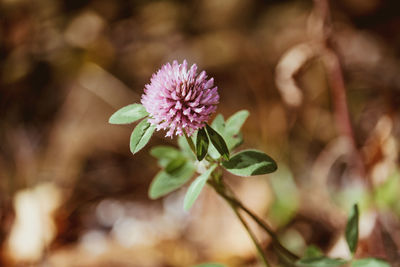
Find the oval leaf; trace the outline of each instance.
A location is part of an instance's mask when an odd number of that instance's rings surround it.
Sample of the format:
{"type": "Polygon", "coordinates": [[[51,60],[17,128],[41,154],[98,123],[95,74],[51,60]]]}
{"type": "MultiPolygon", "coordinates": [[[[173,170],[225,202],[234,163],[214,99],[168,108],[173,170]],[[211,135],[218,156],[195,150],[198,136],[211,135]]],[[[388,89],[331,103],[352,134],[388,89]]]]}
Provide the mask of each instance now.
{"type": "Polygon", "coordinates": [[[221,133],[224,131],[225,127],[225,123],[224,118],[222,114],[218,114],[214,119],[211,125],[212,128],[221,133]]]}
{"type": "Polygon", "coordinates": [[[195,171],[195,169],[192,163],[187,160],[184,164],[170,172],[166,172],[165,170],[160,171],[155,177],[152,182],[149,189],[149,196],[151,199],[155,199],[165,195],[177,189],[183,185],[191,178],[195,171]]]}
{"type": "MultiPolygon", "coordinates": [[[[211,127],[220,133],[223,133],[225,128],[225,123],[224,118],[222,114],[218,114],[214,119],[211,125],[211,127]]],[[[218,159],[220,156],[219,152],[216,149],[213,145],[208,147],[208,155],[214,159],[218,159]]]]}
{"type": "Polygon", "coordinates": [[[229,160],[229,151],[225,142],[221,135],[213,129],[207,124],[206,125],[206,129],[211,142],[216,149],[219,153],[225,160],[229,160]]]}
{"type": "Polygon", "coordinates": [[[228,134],[233,135],[235,135],[239,133],[241,128],[248,117],[249,116],[249,112],[246,110],[241,110],[232,115],[226,122],[225,132],[228,134]]]}
{"type": "Polygon", "coordinates": [[[133,154],[137,153],[139,151],[147,144],[155,130],[155,126],[153,126],[146,120],[148,119],[144,119],[136,126],[131,135],[130,140],[130,149],[133,154]]]}
{"type": "Polygon", "coordinates": [[[193,183],[189,187],[184,199],[184,210],[189,210],[192,206],[200,194],[208,179],[211,174],[217,166],[218,165],[213,165],[207,170],[202,174],[195,179],[193,183]]]}
{"type": "Polygon", "coordinates": [[[206,132],[204,128],[202,128],[198,130],[196,141],[196,154],[198,161],[201,161],[206,156],[208,149],[209,144],[209,140],[206,132]]]}
{"type": "Polygon", "coordinates": [[[331,267],[342,266],[348,262],[344,259],[336,258],[320,257],[317,257],[313,258],[309,258],[301,259],[298,261],[297,262],[297,266],[312,267],[331,267]]]}
{"type": "Polygon", "coordinates": [[[165,171],[168,173],[172,174],[186,163],[186,159],[183,157],[178,157],[169,162],[165,168],[165,171]]]}
{"type": "Polygon", "coordinates": [[[352,262],[351,267],[390,267],[390,265],[386,262],[380,259],[374,258],[363,258],[365,259],[361,259],[355,260],[352,262]]]}
{"type": "Polygon", "coordinates": [[[225,138],[229,151],[231,151],[238,147],[239,146],[243,143],[243,138],[242,133],[239,133],[237,134],[225,136],[227,137],[225,138]]]}
{"type": "Polygon", "coordinates": [[[247,176],[260,175],[269,173],[273,172],[278,168],[274,160],[263,152],[256,150],[245,150],[236,154],[228,161],[222,163],[226,170],[236,175],[241,176],[247,176]]]}
{"type": "Polygon", "coordinates": [[[250,113],[246,110],[242,110],[240,111],[239,111],[234,114],[227,120],[223,135],[227,144],[229,151],[231,151],[243,143],[243,138],[241,133],[240,130],[250,113]]]}
{"type": "Polygon", "coordinates": [[[127,124],[132,123],[147,116],[148,114],[144,107],[140,104],[131,104],[120,109],[113,114],[109,119],[109,123],[114,124],[127,124]]]}
{"type": "Polygon", "coordinates": [[[347,224],[345,233],[346,239],[349,249],[350,250],[352,254],[354,254],[356,250],[358,241],[358,232],[359,212],[357,204],[355,204],[352,208],[350,212],[349,217],[347,224]]]}

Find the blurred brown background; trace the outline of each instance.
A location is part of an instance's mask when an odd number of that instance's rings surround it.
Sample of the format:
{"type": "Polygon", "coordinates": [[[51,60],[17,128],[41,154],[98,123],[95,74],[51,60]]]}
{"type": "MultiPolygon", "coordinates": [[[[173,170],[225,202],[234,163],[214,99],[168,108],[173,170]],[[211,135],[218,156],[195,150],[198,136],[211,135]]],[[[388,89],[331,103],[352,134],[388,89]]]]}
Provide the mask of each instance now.
{"type": "MultiPolygon", "coordinates": [[[[226,117],[241,109],[248,109],[251,114],[243,129],[245,141],[242,147],[254,147],[265,151],[278,161],[279,171],[268,176],[246,179],[226,176],[243,201],[273,225],[286,245],[300,255],[309,244],[315,244],[332,256],[350,257],[342,238],[348,209],[356,200],[361,206],[361,242],[356,257],[375,256],[387,259],[394,267],[400,263],[400,176],[398,166],[400,83],[400,3],[395,0],[282,1],[241,0],[148,1],[131,0],[1,0],[0,5],[0,220],[1,266],[91,266],[184,267],[207,261],[218,261],[231,266],[258,266],[254,248],[226,205],[210,190],[205,190],[189,214],[181,209],[185,188],[159,201],[151,201],[146,197],[149,183],[158,170],[156,161],[147,154],[150,147],[159,144],[176,144],[176,140],[165,139],[162,132],[157,133],[145,150],[134,156],[129,153],[129,136],[133,126],[115,126],[107,123],[109,116],[118,108],[140,100],[144,85],[161,65],[176,59],[196,63],[215,79],[222,100],[217,110],[226,117]]],[[[275,259],[266,236],[260,234],[270,259],[275,259]]]]}

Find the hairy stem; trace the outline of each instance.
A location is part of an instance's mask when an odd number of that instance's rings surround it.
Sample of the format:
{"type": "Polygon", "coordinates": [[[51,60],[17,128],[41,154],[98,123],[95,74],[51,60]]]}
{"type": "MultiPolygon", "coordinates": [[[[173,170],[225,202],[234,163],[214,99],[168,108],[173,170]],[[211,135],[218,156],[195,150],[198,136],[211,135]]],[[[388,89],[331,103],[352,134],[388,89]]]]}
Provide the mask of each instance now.
{"type": "Polygon", "coordinates": [[[224,184],[222,179],[215,179],[219,177],[213,177],[214,179],[213,181],[209,181],[209,183],[221,197],[227,201],[229,205],[234,205],[235,209],[240,208],[250,216],[262,229],[268,233],[272,240],[273,245],[276,251],[282,260],[287,261],[292,264],[300,258],[291,252],[282,245],[279,240],[277,236],[270,226],[249,209],[241,202],[236,198],[232,190],[224,184]]]}
{"type": "Polygon", "coordinates": [[[241,222],[244,227],[248,233],[254,244],[262,261],[266,267],[268,267],[270,266],[266,258],[261,246],[257,240],[254,234],[251,230],[246,222],[242,216],[239,212],[237,206],[230,202],[229,202],[231,207],[235,214],[241,222]]]}
{"type": "Polygon", "coordinates": [[[219,192],[220,190],[218,187],[217,183],[213,182],[208,182],[222,198],[227,202],[234,212],[237,217],[240,221],[250,237],[254,244],[256,248],[260,258],[266,267],[270,266],[266,258],[262,248],[254,234],[243,217],[240,213],[238,209],[238,207],[236,203],[219,192]]]}
{"type": "Polygon", "coordinates": [[[226,190],[230,196],[229,196],[232,200],[236,202],[236,205],[249,215],[260,227],[268,233],[272,240],[273,244],[277,250],[290,259],[288,260],[295,261],[299,259],[299,257],[291,252],[282,245],[279,240],[277,236],[270,226],[258,216],[244,205],[243,203],[236,198],[233,192],[228,186],[224,184],[224,186],[226,190]]]}

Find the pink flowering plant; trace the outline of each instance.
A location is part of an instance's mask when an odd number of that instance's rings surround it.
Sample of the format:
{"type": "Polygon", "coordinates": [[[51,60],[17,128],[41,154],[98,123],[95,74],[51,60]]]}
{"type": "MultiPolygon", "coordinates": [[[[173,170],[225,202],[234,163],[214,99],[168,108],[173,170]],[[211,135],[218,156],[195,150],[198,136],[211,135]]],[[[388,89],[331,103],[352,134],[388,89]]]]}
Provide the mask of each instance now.
{"type": "MultiPolygon", "coordinates": [[[[320,250],[313,246],[308,249],[302,257],[294,254],[281,244],[276,234],[268,224],[244,205],[223,180],[223,169],[235,175],[246,177],[271,173],[277,169],[277,164],[273,159],[262,151],[254,150],[244,150],[234,153],[236,149],[243,141],[240,129],[249,115],[249,111],[241,110],[234,114],[225,121],[224,117],[220,114],[216,116],[211,125],[207,124],[212,114],[216,111],[219,100],[218,89],[214,84],[214,79],[208,77],[205,71],[199,72],[195,63],[189,69],[186,60],[181,64],[175,61],[166,64],[151,77],[150,83],[146,85],[141,100],[141,104],[132,104],[122,108],[116,112],[110,117],[109,122],[113,124],[129,124],[141,120],[134,129],[130,138],[130,150],[134,154],[141,150],[149,141],[155,130],[162,130],[166,132],[166,137],[178,136],[179,149],[171,146],[158,146],[153,148],[150,153],[157,159],[159,165],[162,169],[155,177],[151,184],[149,191],[149,198],[154,199],[162,197],[183,186],[197,173],[199,174],[190,185],[184,199],[184,209],[189,211],[206,184],[212,187],[229,205],[250,236],[264,265],[270,266],[265,254],[265,250],[261,245],[243,217],[242,212],[246,214],[270,236],[273,248],[281,263],[286,266],[340,266],[348,264],[348,260],[325,257],[320,250]]],[[[353,255],[357,247],[358,235],[358,208],[355,204],[350,215],[345,234],[349,249],[353,255]]],[[[352,266],[372,266],[385,267],[390,265],[380,260],[372,259],[350,260],[352,266]]],[[[197,267],[217,267],[223,265],[215,264],[204,264],[197,267]]]]}

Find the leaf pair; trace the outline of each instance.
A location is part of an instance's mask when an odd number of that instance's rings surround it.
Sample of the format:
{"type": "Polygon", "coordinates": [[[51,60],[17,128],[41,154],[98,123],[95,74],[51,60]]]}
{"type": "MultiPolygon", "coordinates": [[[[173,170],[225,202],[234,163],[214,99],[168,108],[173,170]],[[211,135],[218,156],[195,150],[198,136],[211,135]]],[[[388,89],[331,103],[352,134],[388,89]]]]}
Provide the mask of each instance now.
{"type": "Polygon", "coordinates": [[[207,155],[209,144],[209,140],[211,140],[211,142],[214,147],[218,152],[225,160],[229,160],[229,151],[225,141],[221,135],[211,127],[207,124],[206,124],[205,128],[202,128],[198,130],[196,141],[196,154],[197,158],[199,161],[203,160],[206,155],[207,155]]]}
{"type": "MultiPolygon", "coordinates": [[[[235,148],[240,145],[243,141],[242,134],[241,136],[240,130],[248,116],[249,116],[249,112],[246,110],[241,110],[234,114],[225,122],[224,118],[220,113],[216,116],[211,125],[212,128],[221,135],[222,138],[224,139],[229,152],[230,152],[235,148]]],[[[211,157],[215,159],[219,158],[218,150],[214,147],[210,145],[208,153],[211,157]]]]}
{"type": "Polygon", "coordinates": [[[197,159],[200,161],[205,157],[207,153],[213,158],[218,159],[221,155],[225,160],[229,160],[229,155],[232,150],[242,143],[243,140],[241,135],[240,130],[248,116],[249,116],[249,112],[246,110],[241,110],[232,115],[225,123],[224,118],[221,114],[217,114],[210,127],[207,123],[204,130],[204,127],[198,131],[196,142],[196,149],[197,159]],[[214,146],[209,146],[209,141],[207,137],[209,137],[213,145],[214,146]]]}
{"type": "MultiPolygon", "coordinates": [[[[144,107],[140,104],[131,104],[120,109],[113,114],[109,119],[109,123],[114,124],[129,124],[137,121],[148,116],[148,114],[144,107]]],[[[151,125],[145,118],[136,126],[131,135],[130,140],[130,151],[134,154],[141,150],[149,141],[155,130],[155,126],[151,125]]]]}
{"type": "Polygon", "coordinates": [[[184,154],[180,151],[172,147],[166,146],[160,146],[153,148],[150,152],[152,156],[156,157],[160,166],[164,168],[156,175],[151,184],[149,190],[149,197],[152,199],[156,199],[165,195],[179,188],[187,182],[193,175],[195,171],[195,168],[192,162],[186,158],[184,154]]]}
{"type": "MultiPolygon", "coordinates": [[[[250,176],[264,174],[272,172],[276,170],[277,166],[274,160],[264,153],[260,151],[254,150],[246,150],[240,152],[235,155],[229,160],[222,163],[222,165],[225,169],[234,174],[240,176],[250,176]]],[[[214,164],[196,179],[190,186],[186,194],[184,201],[184,209],[189,210],[199,195],[206,183],[209,177],[217,166],[218,165],[214,164]]]]}
{"type": "Polygon", "coordinates": [[[149,189],[149,197],[152,199],[156,199],[169,193],[179,188],[187,182],[191,178],[195,171],[193,164],[185,159],[183,161],[180,159],[176,159],[168,164],[165,169],[160,171],[155,177],[152,182],[149,189]],[[176,165],[169,170],[168,171],[170,165],[176,165]],[[177,161],[179,162],[177,165],[177,161]]]}
{"type": "MultiPolygon", "coordinates": [[[[149,194],[150,198],[155,199],[165,195],[177,189],[182,186],[191,178],[195,171],[195,168],[191,160],[187,158],[187,155],[180,151],[170,146],[157,146],[151,150],[150,154],[158,159],[158,164],[164,169],[157,174],[150,185],[149,194]]],[[[209,177],[218,165],[214,165],[210,167],[202,174],[195,179],[190,186],[186,194],[184,201],[184,209],[189,210],[199,196],[209,177]]]]}
{"type": "Polygon", "coordinates": [[[150,124],[147,120],[148,119],[144,119],[135,127],[130,137],[130,151],[134,154],[135,154],[143,148],[149,141],[155,130],[155,126],[150,124]]]}
{"type": "MultiPolygon", "coordinates": [[[[263,152],[255,150],[246,150],[238,153],[229,159],[229,151],[223,137],[216,131],[208,125],[206,123],[206,127],[199,130],[196,139],[196,154],[198,160],[200,161],[206,156],[210,138],[214,147],[218,152],[226,161],[222,162],[222,166],[231,173],[240,176],[248,176],[259,175],[273,172],[278,168],[274,160],[263,152]]],[[[193,182],[189,188],[185,197],[184,204],[184,209],[189,210],[201,192],[211,174],[218,165],[213,165],[193,182]]],[[[247,116],[243,117],[243,112],[229,120],[228,128],[223,128],[230,133],[237,133],[247,116]]],[[[222,124],[221,124],[216,126],[221,128],[222,124]]]]}
{"type": "MultiPolygon", "coordinates": [[[[259,151],[244,151],[234,156],[233,158],[229,159],[229,150],[223,137],[215,130],[207,124],[205,127],[198,130],[196,140],[196,156],[199,162],[208,154],[209,141],[210,139],[213,146],[225,160],[222,164],[227,170],[234,174],[242,176],[246,176],[262,174],[276,170],[276,164],[270,157],[259,151]]],[[[184,201],[184,209],[189,210],[197,199],[206,183],[209,177],[217,166],[216,164],[215,164],[198,177],[195,180],[190,186],[186,194],[184,201]]],[[[241,123],[231,124],[229,132],[233,133],[236,132],[234,129],[240,128],[244,121],[244,119],[241,123]]]]}

